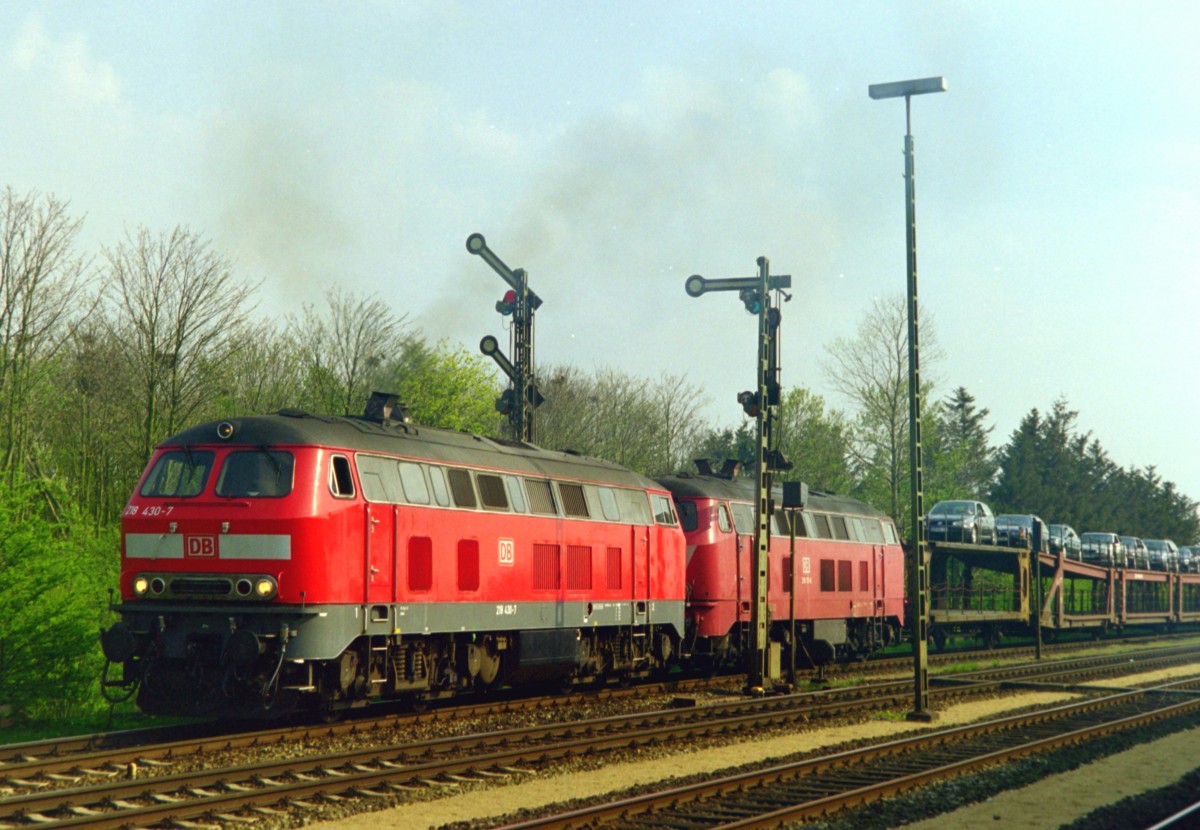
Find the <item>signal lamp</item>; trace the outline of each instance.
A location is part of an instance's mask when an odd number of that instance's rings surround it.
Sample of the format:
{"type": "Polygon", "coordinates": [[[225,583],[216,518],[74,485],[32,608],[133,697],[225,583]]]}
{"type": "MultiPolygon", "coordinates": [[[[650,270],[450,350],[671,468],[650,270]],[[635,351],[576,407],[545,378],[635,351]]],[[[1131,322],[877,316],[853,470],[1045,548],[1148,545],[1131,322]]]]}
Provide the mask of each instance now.
{"type": "Polygon", "coordinates": [[[751,417],[758,417],[760,404],[758,394],[754,392],[744,391],[737,395],[737,402],[742,405],[744,412],[751,417]]]}
{"type": "Polygon", "coordinates": [[[513,388],[506,389],[496,400],[495,405],[496,411],[501,414],[507,416],[514,410],[515,406],[516,393],[513,388]]]}
{"type": "Polygon", "coordinates": [[[739,290],[739,297],[742,301],[747,311],[752,314],[757,315],[762,311],[762,299],[758,290],[749,288],[739,290]]]}
{"type": "Polygon", "coordinates": [[[270,597],[276,592],[276,585],[273,579],[264,577],[258,579],[255,584],[255,591],[258,597],[266,599],[270,597]]]}
{"type": "Polygon", "coordinates": [[[220,439],[227,440],[233,436],[235,430],[233,424],[227,421],[224,421],[219,424],[217,428],[217,434],[220,439]]]}
{"type": "Polygon", "coordinates": [[[496,310],[504,316],[509,316],[514,313],[516,305],[516,292],[510,289],[506,291],[502,299],[496,303],[496,310]]]}
{"type": "Polygon", "coordinates": [[[133,583],[133,589],[136,595],[140,596],[144,596],[149,589],[149,582],[147,578],[143,576],[137,576],[133,583]]]}

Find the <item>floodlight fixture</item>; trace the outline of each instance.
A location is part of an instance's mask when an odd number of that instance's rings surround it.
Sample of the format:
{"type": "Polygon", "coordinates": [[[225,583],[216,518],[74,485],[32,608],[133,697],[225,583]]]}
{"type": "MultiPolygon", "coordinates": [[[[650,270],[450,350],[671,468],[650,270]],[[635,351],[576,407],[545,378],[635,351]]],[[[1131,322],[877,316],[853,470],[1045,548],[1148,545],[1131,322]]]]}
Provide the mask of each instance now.
{"type": "Polygon", "coordinates": [[[869,85],[869,96],[873,99],[880,99],[902,97],[946,91],[947,87],[943,76],[869,85]]]}

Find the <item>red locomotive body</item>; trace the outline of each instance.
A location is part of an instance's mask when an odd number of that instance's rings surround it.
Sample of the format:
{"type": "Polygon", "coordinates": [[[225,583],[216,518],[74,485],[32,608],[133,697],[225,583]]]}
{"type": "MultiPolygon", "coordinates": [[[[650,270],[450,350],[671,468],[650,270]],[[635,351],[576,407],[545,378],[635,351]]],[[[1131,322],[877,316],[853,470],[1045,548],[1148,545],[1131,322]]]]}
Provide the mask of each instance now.
{"type": "Polygon", "coordinates": [[[331,710],[392,696],[418,700],[492,686],[546,680],[562,683],[625,677],[664,667],[677,657],[684,629],[685,545],[669,494],[655,483],[609,462],[379,418],[333,418],[286,410],[276,415],[235,419],[188,429],[160,444],[124,513],[120,621],[101,636],[106,656],[124,670],[105,685],[139,689],[139,704],[149,712],[250,714],[307,705],[331,710]]]}
{"type": "MultiPolygon", "coordinates": [[[[796,511],[794,582],[788,511],[778,510],[772,519],[768,577],[770,637],[788,651],[795,608],[798,666],[822,665],[840,656],[859,656],[899,640],[903,624],[904,598],[903,554],[891,519],[867,504],[848,498],[812,493],[803,509],[796,511]]],[[[683,475],[659,481],[673,494],[687,539],[688,639],[685,648],[696,661],[717,669],[738,664],[749,641],[755,526],[753,485],[720,477],[683,475]]]]}

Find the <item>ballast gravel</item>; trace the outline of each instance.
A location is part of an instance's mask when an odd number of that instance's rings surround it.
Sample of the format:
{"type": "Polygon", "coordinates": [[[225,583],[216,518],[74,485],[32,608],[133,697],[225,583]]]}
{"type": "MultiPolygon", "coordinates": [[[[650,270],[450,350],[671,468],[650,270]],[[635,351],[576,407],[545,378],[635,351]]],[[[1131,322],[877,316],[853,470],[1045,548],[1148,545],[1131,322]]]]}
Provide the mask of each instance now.
{"type": "MultiPolygon", "coordinates": [[[[309,826],[332,830],[383,830],[417,828],[480,829],[542,812],[551,805],[561,808],[619,794],[628,795],[669,781],[676,783],[753,763],[831,752],[852,745],[877,741],[927,727],[886,716],[823,728],[810,725],[804,731],[774,732],[755,740],[715,740],[678,749],[658,746],[565,762],[552,770],[535,772],[506,782],[467,784],[418,792],[404,798],[327,805],[277,826],[309,826]]],[[[1057,828],[1127,794],[1170,785],[1190,770],[1200,768],[1200,741],[1181,737],[1181,749],[1160,749],[1153,744],[1121,752],[1145,741],[1176,734],[1182,726],[1176,723],[1059,752],[936,785],[910,796],[873,805],[827,824],[806,824],[806,828],[883,830],[926,818],[914,830],[958,830],[963,827],[1016,828],[1057,828]],[[1080,767],[1105,755],[1125,790],[1080,767]],[[1024,787],[1067,772],[1054,786],[1048,807],[1046,796],[1021,796],[1024,787]],[[1159,764],[1165,750],[1178,765],[1178,773],[1159,764]],[[1147,767],[1156,771],[1147,782],[1130,771],[1147,767]],[[1068,778],[1080,792],[1066,798],[1068,778]],[[954,812],[964,805],[980,812],[967,815],[954,812]]],[[[950,726],[1071,699],[1072,695],[1039,692],[1019,694],[956,705],[938,713],[937,727],[950,726]]],[[[1122,679],[1123,686],[1195,673],[1185,667],[1122,679]]],[[[1073,828],[1144,827],[1150,823],[1079,825],[1073,828]]],[[[1131,807],[1137,815],[1145,808],[1131,807]]]]}

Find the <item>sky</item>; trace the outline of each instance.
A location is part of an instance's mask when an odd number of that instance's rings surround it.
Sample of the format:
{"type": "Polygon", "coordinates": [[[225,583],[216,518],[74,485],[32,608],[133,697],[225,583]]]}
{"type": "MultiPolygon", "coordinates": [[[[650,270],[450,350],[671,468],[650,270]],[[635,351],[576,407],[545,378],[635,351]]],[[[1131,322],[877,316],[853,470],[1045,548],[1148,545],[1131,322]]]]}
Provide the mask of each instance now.
{"type": "Polygon", "coordinates": [[[379,297],[427,337],[475,350],[482,335],[508,336],[494,305],[508,286],[464,245],[476,231],[510,268],[524,268],[543,303],[536,316],[537,363],[615,370],[651,379],[680,374],[705,391],[713,425],[735,426],[743,417],[735,395],[755,384],[756,321],[731,294],[685,295],[686,277],[754,277],[760,255],[793,283],[783,311],[781,377],[848,410],[829,377],[827,347],[853,335],[874,299],[901,299],[905,290],[904,102],[868,98],[873,83],[944,75],[948,92],[912,99],[921,323],[935,333],[943,356],[921,363],[938,399],[963,385],[989,413],[993,444],[1005,444],[1025,413],[1063,398],[1118,465],[1155,468],[1193,498],[1200,498],[1200,458],[1192,417],[1200,407],[1200,94],[1200,12],[1192,2],[865,2],[381,2],[29,2],[0,3],[0,96],[6,111],[0,185],[58,197],[84,222],[79,247],[95,256],[137,230],[185,227],[208,239],[246,281],[260,284],[258,313],[281,320],[336,288],[379,297]]]}

